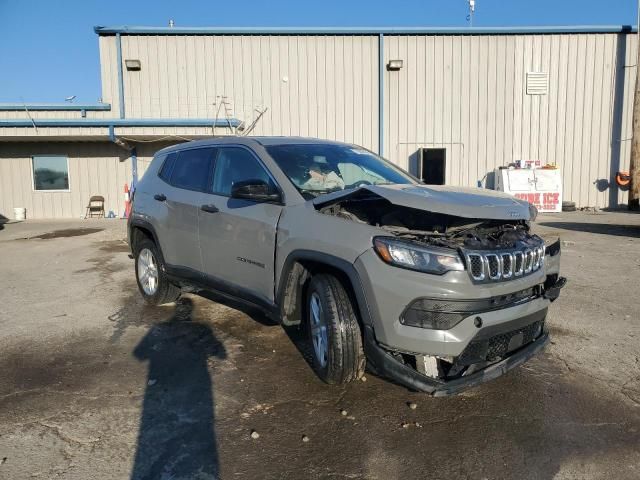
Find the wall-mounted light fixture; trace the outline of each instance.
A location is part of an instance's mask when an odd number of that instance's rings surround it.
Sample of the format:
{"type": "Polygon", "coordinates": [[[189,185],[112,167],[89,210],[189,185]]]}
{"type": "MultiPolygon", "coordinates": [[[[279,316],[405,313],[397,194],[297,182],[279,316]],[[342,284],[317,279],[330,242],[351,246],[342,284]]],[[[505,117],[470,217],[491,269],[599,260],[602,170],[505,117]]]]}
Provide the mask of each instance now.
{"type": "Polygon", "coordinates": [[[403,60],[399,59],[395,59],[393,60],[389,60],[388,64],[387,65],[387,70],[390,71],[398,71],[402,69],[403,65],[403,60]]]}
{"type": "Polygon", "coordinates": [[[126,59],[125,62],[126,69],[129,71],[137,71],[141,70],[141,61],[136,59],[126,59]]]}

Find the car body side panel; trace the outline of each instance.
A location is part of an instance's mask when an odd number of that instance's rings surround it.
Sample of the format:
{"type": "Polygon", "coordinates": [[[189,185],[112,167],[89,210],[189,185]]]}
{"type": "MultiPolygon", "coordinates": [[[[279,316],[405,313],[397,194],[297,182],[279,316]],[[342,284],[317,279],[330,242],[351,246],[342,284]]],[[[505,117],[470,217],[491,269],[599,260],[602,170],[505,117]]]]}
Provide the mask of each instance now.
{"type": "Polygon", "coordinates": [[[198,241],[198,209],[202,202],[202,193],[173,187],[165,182],[157,175],[161,166],[162,158],[156,158],[152,163],[137,187],[134,198],[134,215],[142,215],[142,218],[152,224],[159,239],[165,262],[170,265],[186,267],[196,270],[202,270],[198,241]],[[161,201],[153,198],[157,193],[165,196],[167,200],[161,201]]]}
{"type": "Polygon", "coordinates": [[[240,199],[234,199],[217,195],[205,194],[205,203],[214,205],[220,210],[214,214],[199,210],[200,236],[200,246],[203,262],[204,273],[213,277],[221,278],[233,284],[241,286],[270,301],[274,302],[274,256],[276,245],[276,229],[283,206],[267,203],[257,203],[240,199]]]}
{"type": "Polygon", "coordinates": [[[165,251],[171,256],[170,245],[171,237],[166,235],[169,210],[165,204],[154,199],[154,195],[162,189],[165,185],[157,175],[165,156],[156,156],[147,169],[143,177],[136,186],[130,223],[135,225],[139,220],[142,225],[151,225],[155,232],[157,242],[164,256],[165,251]]]}
{"type": "Polygon", "coordinates": [[[202,264],[199,246],[199,235],[198,212],[203,200],[203,193],[175,188],[165,184],[163,191],[167,198],[164,203],[168,211],[166,219],[164,236],[168,239],[169,247],[169,256],[164,259],[169,264],[190,268],[202,272],[202,264]]]}
{"type": "Polygon", "coordinates": [[[361,253],[371,247],[373,237],[384,232],[380,229],[364,224],[359,224],[343,218],[321,214],[309,202],[304,204],[285,208],[279,221],[276,257],[276,265],[275,286],[280,285],[284,265],[291,253],[300,250],[313,251],[342,259],[352,265],[361,253]]]}

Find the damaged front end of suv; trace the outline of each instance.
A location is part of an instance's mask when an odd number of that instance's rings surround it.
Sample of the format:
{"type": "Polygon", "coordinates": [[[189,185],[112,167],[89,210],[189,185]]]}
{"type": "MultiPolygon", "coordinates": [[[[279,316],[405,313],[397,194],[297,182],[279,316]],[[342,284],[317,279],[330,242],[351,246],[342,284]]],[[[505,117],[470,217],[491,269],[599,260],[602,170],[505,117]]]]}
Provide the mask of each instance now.
{"type": "Polygon", "coordinates": [[[374,371],[409,387],[439,396],[452,394],[499,376],[542,350],[549,340],[545,321],[549,304],[556,299],[566,280],[559,276],[560,240],[549,244],[531,231],[531,223],[535,218],[535,208],[508,195],[484,190],[415,185],[373,185],[321,196],[313,202],[317,212],[379,229],[370,248],[357,259],[355,266],[363,285],[371,321],[364,324],[365,349],[369,365],[374,371]]]}

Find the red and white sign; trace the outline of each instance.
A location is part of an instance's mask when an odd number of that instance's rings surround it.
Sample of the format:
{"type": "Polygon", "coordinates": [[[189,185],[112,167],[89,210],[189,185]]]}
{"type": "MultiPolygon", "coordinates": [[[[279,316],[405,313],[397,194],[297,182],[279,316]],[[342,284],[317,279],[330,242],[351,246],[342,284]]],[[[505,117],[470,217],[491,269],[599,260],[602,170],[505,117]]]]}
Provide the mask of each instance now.
{"type": "Polygon", "coordinates": [[[502,191],[509,193],[520,199],[525,200],[537,207],[539,212],[562,212],[562,181],[561,174],[559,169],[526,168],[516,169],[500,169],[496,170],[496,189],[502,191]]]}
{"type": "Polygon", "coordinates": [[[562,202],[560,200],[560,192],[536,192],[532,193],[515,193],[514,196],[520,199],[525,200],[532,204],[541,212],[552,212],[561,211],[562,202]]]}

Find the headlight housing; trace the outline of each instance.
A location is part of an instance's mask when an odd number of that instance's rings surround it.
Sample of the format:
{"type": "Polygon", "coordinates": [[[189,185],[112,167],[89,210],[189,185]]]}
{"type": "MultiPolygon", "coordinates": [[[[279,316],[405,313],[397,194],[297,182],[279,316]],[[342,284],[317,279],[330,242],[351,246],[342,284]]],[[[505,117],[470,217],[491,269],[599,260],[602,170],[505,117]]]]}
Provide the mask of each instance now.
{"type": "Polygon", "coordinates": [[[375,250],[382,260],[389,264],[399,267],[427,273],[441,275],[449,271],[464,271],[464,265],[458,254],[446,249],[435,247],[426,247],[413,242],[406,241],[388,237],[375,237],[373,242],[375,250]]]}

